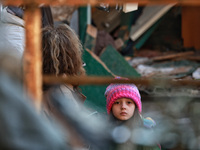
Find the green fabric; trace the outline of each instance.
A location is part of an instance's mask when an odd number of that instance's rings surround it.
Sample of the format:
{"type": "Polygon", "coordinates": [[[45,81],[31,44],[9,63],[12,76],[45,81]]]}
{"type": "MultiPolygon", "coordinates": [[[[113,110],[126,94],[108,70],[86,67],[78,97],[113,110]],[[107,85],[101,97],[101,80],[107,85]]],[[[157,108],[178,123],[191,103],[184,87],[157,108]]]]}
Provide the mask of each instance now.
{"type": "Polygon", "coordinates": [[[126,77],[140,77],[140,74],[131,66],[129,64],[119,52],[110,45],[108,46],[107,46],[105,50],[101,55],[100,57],[101,59],[114,74],[119,76],[126,77]]]}
{"type": "MultiPolygon", "coordinates": [[[[83,85],[85,86],[80,86],[81,90],[82,88],[82,92],[87,98],[84,104],[89,107],[100,112],[106,112],[106,100],[104,96],[104,91],[105,93],[106,87],[109,85],[83,85]]],[[[86,64],[85,68],[87,76],[113,76],[98,62],[85,50],[83,54],[83,60],[86,64]]]]}

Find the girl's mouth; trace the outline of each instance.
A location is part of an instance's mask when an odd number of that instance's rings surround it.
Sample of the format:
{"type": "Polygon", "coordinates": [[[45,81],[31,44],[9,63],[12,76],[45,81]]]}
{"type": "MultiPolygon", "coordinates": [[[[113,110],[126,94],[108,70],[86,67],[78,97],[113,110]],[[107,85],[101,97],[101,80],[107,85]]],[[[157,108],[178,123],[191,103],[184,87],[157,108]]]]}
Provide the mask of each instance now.
{"type": "Polygon", "coordinates": [[[128,113],[125,112],[121,112],[120,115],[124,116],[128,113]]]}

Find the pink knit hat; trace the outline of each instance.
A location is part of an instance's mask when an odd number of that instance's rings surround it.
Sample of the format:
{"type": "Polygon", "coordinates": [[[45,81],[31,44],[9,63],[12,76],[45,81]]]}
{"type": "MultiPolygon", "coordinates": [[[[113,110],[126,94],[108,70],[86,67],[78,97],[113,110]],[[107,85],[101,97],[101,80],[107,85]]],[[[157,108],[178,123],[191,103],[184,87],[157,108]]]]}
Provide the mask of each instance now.
{"type": "MultiPolygon", "coordinates": [[[[107,112],[109,115],[112,107],[112,106],[117,99],[122,98],[128,98],[132,99],[141,114],[142,110],[141,98],[138,88],[133,84],[110,84],[106,89],[105,94],[106,100],[106,104],[107,112]]],[[[120,77],[115,78],[117,79],[120,77]]]]}

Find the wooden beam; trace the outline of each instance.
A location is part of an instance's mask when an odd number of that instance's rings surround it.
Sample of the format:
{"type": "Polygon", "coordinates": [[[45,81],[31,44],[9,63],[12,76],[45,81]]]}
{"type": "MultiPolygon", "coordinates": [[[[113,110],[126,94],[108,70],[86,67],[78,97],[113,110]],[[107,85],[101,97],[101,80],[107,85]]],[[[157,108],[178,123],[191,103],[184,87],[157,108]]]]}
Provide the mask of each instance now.
{"type": "Polygon", "coordinates": [[[120,4],[127,3],[137,3],[141,5],[152,4],[162,4],[177,3],[177,5],[194,5],[192,6],[200,5],[200,1],[198,0],[13,0],[4,0],[1,2],[5,5],[14,5],[29,4],[36,3],[34,4],[39,4],[56,5],[85,5],[89,4],[94,5],[101,3],[116,4],[116,3],[120,4]]]}
{"type": "Polygon", "coordinates": [[[42,97],[42,74],[41,47],[41,12],[38,6],[36,5],[29,5],[25,11],[25,16],[24,16],[26,32],[26,45],[24,53],[24,79],[25,89],[28,94],[32,97],[36,106],[36,108],[40,109],[42,97]]]}
{"type": "Polygon", "coordinates": [[[183,52],[172,54],[161,56],[153,57],[152,60],[155,61],[160,61],[172,59],[180,57],[180,58],[186,56],[190,56],[194,54],[194,52],[192,51],[186,51],[188,52],[183,52]]]}
{"type": "Polygon", "coordinates": [[[198,80],[185,80],[187,79],[181,80],[167,79],[161,78],[157,79],[149,78],[136,78],[130,77],[129,79],[131,80],[121,79],[117,80],[112,77],[95,76],[91,76],[73,77],[67,77],[59,76],[61,77],[49,76],[43,76],[43,82],[46,84],[57,84],[68,83],[74,85],[104,85],[112,83],[133,83],[138,86],[144,85],[147,86],[156,86],[173,87],[171,86],[178,87],[185,87],[183,86],[190,87],[200,87],[200,81],[198,80]]]}

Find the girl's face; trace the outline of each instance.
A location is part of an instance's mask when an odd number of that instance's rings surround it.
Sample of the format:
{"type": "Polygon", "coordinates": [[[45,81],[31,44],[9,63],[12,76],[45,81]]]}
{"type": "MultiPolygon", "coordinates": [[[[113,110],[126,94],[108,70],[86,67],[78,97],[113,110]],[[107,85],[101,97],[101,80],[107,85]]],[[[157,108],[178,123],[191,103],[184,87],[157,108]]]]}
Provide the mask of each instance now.
{"type": "Polygon", "coordinates": [[[121,98],[117,100],[116,100],[113,105],[112,108],[112,112],[115,117],[120,120],[126,120],[130,119],[133,115],[135,111],[135,104],[131,99],[127,98],[121,98]]]}

